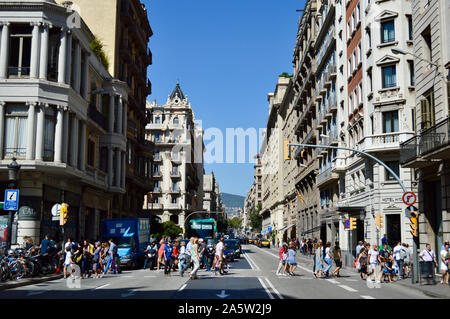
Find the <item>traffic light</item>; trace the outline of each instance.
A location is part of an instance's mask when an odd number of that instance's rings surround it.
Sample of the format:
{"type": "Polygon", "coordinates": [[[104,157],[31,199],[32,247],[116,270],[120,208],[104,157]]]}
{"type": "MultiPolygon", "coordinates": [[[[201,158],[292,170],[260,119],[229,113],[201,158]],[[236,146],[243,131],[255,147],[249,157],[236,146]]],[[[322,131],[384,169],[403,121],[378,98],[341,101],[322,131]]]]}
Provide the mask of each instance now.
{"type": "Polygon", "coordinates": [[[358,220],[354,217],[351,217],[350,220],[350,230],[355,230],[357,227],[356,220],[358,220]]]}
{"type": "Polygon", "coordinates": [[[376,214],[376,225],[377,229],[380,229],[384,227],[383,224],[383,218],[382,214],[376,214]]]}
{"type": "Polygon", "coordinates": [[[418,236],[418,213],[416,212],[410,212],[410,216],[412,216],[409,218],[411,223],[410,225],[411,229],[411,231],[410,231],[413,236],[416,237],[418,236]]]}
{"type": "Polygon", "coordinates": [[[284,140],[284,160],[291,160],[291,157],[290,148],[288,144],[290,144],[290,140],[284,140]]]}
{"type": "Polygon", "coordinates": [[[69,205],[67,203],[63,203],[61,204],[60,213],[60,226],[66,225],[65,224],[68,220],[68,209],[69,205]]]}

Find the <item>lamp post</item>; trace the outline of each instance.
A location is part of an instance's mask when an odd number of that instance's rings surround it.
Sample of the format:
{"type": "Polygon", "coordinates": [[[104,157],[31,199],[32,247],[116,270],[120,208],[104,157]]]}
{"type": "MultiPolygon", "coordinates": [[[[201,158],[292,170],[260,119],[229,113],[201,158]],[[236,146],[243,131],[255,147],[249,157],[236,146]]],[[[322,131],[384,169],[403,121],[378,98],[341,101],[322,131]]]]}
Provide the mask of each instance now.
{"type": "MultiPolygon", "coordinates": [[[[18,185],[17,181],[18,177],[19,171],[21,167],[16,161],[16,158],[12,158],[12,162],[11,163],[7,165],[8,171],[9,181],[8,188],[11,189],[16,189],[18,185]]],[[[13,211],[10,210],[8,213],[8,221],[7,242],[7,249],[11,249],[12,235],[12,225],[14,214],[13,216],[13,211]]]]}

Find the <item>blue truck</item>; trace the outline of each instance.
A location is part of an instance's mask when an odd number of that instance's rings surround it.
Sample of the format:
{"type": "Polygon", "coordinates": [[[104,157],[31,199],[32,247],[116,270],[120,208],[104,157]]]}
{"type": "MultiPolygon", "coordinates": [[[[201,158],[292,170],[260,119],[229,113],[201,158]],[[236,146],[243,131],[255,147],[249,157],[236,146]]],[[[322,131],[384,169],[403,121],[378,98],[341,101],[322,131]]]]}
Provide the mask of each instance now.
{"type": "Polygon", "coordinates": [[[150,220],[145,218],[128,218],[124,219],[105,219],[103,222],[103,227],[102,238],[106,241],[112,238],[114,242],[118,247],[118,254],[120,258],[120,265],[124,268],[135,268],[143,262],[145,253],[144,252],[150,241],[150,220]]]}

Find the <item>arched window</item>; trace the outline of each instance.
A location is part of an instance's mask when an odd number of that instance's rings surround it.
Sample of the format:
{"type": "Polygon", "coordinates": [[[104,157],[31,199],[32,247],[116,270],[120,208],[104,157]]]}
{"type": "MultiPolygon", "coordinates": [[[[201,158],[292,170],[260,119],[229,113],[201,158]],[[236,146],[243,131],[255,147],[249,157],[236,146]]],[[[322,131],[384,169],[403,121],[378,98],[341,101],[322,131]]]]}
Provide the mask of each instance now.
{"type": "Polygon", "coordinates": [[[178,117],[174,117],[173,122],[173,124],[179,124],[179,118],[178,117]]]}

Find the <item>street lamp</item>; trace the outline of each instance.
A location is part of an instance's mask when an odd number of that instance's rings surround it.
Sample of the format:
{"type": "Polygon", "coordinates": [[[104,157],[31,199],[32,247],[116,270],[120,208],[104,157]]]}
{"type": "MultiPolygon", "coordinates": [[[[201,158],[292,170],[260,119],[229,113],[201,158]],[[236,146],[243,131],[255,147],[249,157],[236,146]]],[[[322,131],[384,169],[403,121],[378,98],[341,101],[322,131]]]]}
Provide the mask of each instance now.
{"type": "Polygon", "coordinates": [[[398,55],[411,55],[416,58],[426,62],[438,68],[439,66],[440,65],[429,60],[424,59],[419,56],[416,55],[410,52],[405,51],[397,48],[392,48],[391,51],[393,54],[398,55]]]}
{"type": "MultiPolygon", "coordinates": [[[[16,189],[17,187],[17,182],[19,171],[21,167],[16,161],[16,158],[12,158],[12,162],[6,166],[8,169],[9,183],[8,187],[11,189],[16,189]]],[[[11,248],[12,236],[13,211],[9,210],[8,215],[8,220],[7,241],[7,247],[8,251],[11,248]]]]}

